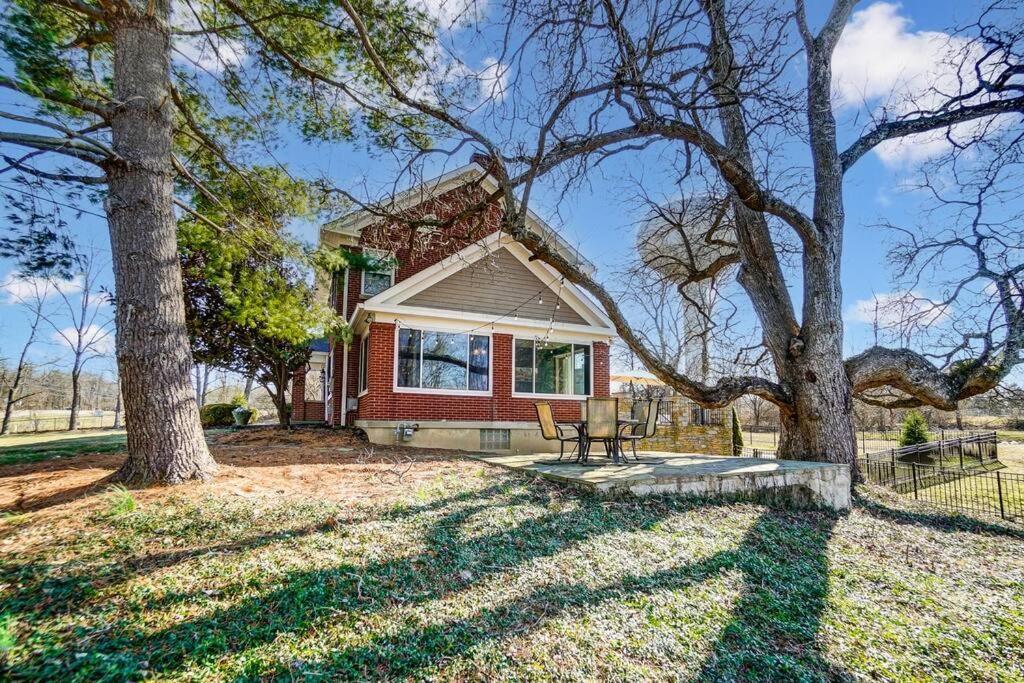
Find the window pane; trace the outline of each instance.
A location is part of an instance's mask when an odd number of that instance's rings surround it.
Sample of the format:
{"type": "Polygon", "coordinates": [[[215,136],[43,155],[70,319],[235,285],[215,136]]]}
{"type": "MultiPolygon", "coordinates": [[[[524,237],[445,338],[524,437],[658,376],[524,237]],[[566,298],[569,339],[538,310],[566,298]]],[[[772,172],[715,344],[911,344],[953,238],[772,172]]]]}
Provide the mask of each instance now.
{"type": "Polygon", "coordinates": [[[372,296],[384,291],[391,286],[391,274],[388,270],[387,272],[364,272],[363,289],[363,293],[368,296],[372,296]]]}
{"type": "Polygon", "coordinates": [[[536,352],[536,393],[551,394],[571,394],[572,378],[572,344],[549,342],[538,342],[536,352]]]}
{"type": "Polygon", "coordinates": [[[521,340],[517,339],[515,342],[515,354],[514,366],[515,386],[514,391],[520,393],[533,393],[533,356],[534,342],[531,340],[521,340]]]}
{"type": "Polygon", "coordinates": [[[472,335],[470,341],[469,390],[485,391],[489,390],[489,337],[472,335]]]}
{"type": "Polygon", "coordinates": [[[574,394],[579,395],[589,395],[590,391],[590,347],[585,345],[574,345],[574,394]]]}
{"type": "Polygon", "coordinates": [[[463,334],[432,332],[423,332],[422,388],[443,389],[467,389],[467,369],[468,361],[467,336],[463,334]]]}
{"type": "Polygon", "coordinates": [[[369,337],[365,336],[361,338],[359,349],[359,357],[358,390],[361,392],[367,389],[368,385],[368,345],[369,337]]]}
{"type": "Polygon", "coordinates": [[[420,355],[421,331],[403,328],[399,330],[398,345],[398,372],[397,387],[420,387],[420,355]]]}

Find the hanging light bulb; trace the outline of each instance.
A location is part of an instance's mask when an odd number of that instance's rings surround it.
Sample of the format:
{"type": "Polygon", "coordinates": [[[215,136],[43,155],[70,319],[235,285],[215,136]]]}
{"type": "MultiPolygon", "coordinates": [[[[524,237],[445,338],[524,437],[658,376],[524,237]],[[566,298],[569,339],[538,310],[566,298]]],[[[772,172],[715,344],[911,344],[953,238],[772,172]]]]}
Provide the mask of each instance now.
{"type": "Polygon", "coordinates": [[[560,310],[560,302],[556,302],[556,310],[560,310]]]}
{"type": "Polygon", "coordinates": [[[538,300],[538,303],[541,305],[543,305],[543,299],[542,295],[541,295],[538,300]]]}

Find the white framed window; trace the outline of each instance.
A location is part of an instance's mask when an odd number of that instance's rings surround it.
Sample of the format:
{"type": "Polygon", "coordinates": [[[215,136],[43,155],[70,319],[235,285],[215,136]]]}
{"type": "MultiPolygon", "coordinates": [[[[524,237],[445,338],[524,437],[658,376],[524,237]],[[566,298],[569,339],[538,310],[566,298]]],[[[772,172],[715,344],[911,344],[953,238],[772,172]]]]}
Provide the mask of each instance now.
{"type": "Polygon", "coordinates": [[[360,338],[359,347],[358,372],[358,395],[361,396],[368,391],[368,362],[369,340],[369,332],[360,338]]]}
{"type": "Polygon", "coordinates": [[[331,274],[331,279],[329,295],[329,303],[332,311],[337,310],[337,306],[339,291],[339,274],[335,272],[331,274]]]}
{"type": "Polygon", "coordinates": [[[396,332],[395,375],[394,391],[401,392],[487,395],[491,393],[492,376],[491,359],[491,339],[490,335],[401,327],[396,332]]]}
{"type": "Polygon", "coordinates": [[[361,292],[364,297],[372,297],[388,289],[394,284],[395,272],[392,255],[385,251],[367,248],[363,250],[365,255],[382,264],[386,262],[391,266],[386,269],[378,271],[362,270],[361,277],[361,292]]]}
{"type": "Polygon", "coordinates": [[[305,402],[320,402],[325,400],[325,371],[321,369],[310,369],[305,372],[304,397],[305,402]]]}
{"type": "Polygon", "coordinates": [[[520,338],[515,338],[513,353],[513,395],[524,395],[554,397],[575,396],[584,397],[592,395],[592,344],[520,338]]]}

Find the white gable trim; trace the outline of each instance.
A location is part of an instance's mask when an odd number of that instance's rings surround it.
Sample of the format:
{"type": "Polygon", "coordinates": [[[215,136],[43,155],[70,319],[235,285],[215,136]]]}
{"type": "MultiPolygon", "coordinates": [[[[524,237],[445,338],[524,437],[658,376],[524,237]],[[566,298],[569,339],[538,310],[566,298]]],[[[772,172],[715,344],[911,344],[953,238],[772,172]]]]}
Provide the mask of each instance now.
{"type": "MultiPolygon", "coordinates": [[[[566,280],[560,288],[558,284],[562,278],[554,269],[538,260],[530,260],[530,251],[507,235],[494,233],[433,265],[364,302],[363,307],[369,311],[399,306],[410,298],[504,247],[547,287],[552,294],[557,296],[592,326],[612,330],[613,325],[600,308],[595,305],[572,283],[566,280]]],[[[461,311],[448,311],[448,315],[462,315],[461,311]]]]}
{"type": "Polygon", "coordinates": [[[513,320],[509,318],[496,320],[490,315],[406,306],[378,306],[368,310],[361,303],[352,319],[353,331],[357,337],[364,334],[369,323],[375,321],[416,328],[438,328],[461,333],[496,333],[528,338],[557,338],[564,341],[597,341],[611,343],[616,334],[614,329],[583,325],[526,319],[513,320]]]}

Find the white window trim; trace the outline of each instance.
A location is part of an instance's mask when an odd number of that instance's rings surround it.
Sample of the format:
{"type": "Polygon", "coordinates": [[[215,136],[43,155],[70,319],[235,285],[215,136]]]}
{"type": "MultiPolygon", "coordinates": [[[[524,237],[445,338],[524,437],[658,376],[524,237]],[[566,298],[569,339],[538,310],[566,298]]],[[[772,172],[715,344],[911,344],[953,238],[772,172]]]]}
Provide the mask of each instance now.
{"type": "MultiPolygon", "coordinates": [[[[394,393],[461,396],[489,397],[493,395],[494,349],[493,334],[478,331],[469,332],[462,330],[416,326],[405,326],[395,325],[395,333],[393,363],[393,384],[392,389],[394,393]],[[398,379],[399,332],[403,328],[422,332],[431,332],[467,335],[467,358],[468,352],[469,336],[488,337],[488,390],[484,391],[464,389],[438,389],[415,387],[399,387],[398,379]]],[[[422,383],[422,340],[421,338],[420,351],[420,380],[422,383]]],[[[469,375],[467,368],[467,385],[469,375]]]]}
{"type": "MultiPolygon", "coordinates": [[[[383,250],[368,248],[363,248],[364,255],[373,255],[378,258],[393,258],[393,253],[383,250]]],[[[362,297],[371,297],[381,293],[379,292],[372,294],[367,293],[365,286],[366,281],[365,277],[368,271],[364,269],[360,271],[360,292],[362,297]]],[[[389,271],[390,279],[390,283],[389,288],[394,286],[396,274],[394,265],[389,271]]],[[[379,271],[373,274],[380,274],[379,271]]]]}
{"type": "Polygon", "coordinates": [[[369,370],[369,331],[360,337],[359,348],[359,365],[357,369],[357,399],[369,393],[369,384],[368,380],[369,370]],[[365,378],[366,388],[362,388],[363,381],[365,378]]]}
{"type": "Polygon", "coordinates": [[[524,336],[513,336],[511,352],[511,379],[512,397],[521,398],[535,398],[557,400],[579,400],[594,397],[594,368],[595,362],[593,341],[582,342],[575,340],[550,337],[546,339],[524,336]],[[515,372],[516,368],[515,353],[516,340],[530,341],[534,343],[534,355],[533,359],[534,377],[534,386],[536,386],[536,342],[542,341],[566,344],[570,344],[590,347],[589,377],[589,393],[583,394],[556,394],[521,392],[515,390],[516,383],[515,372]]]}

